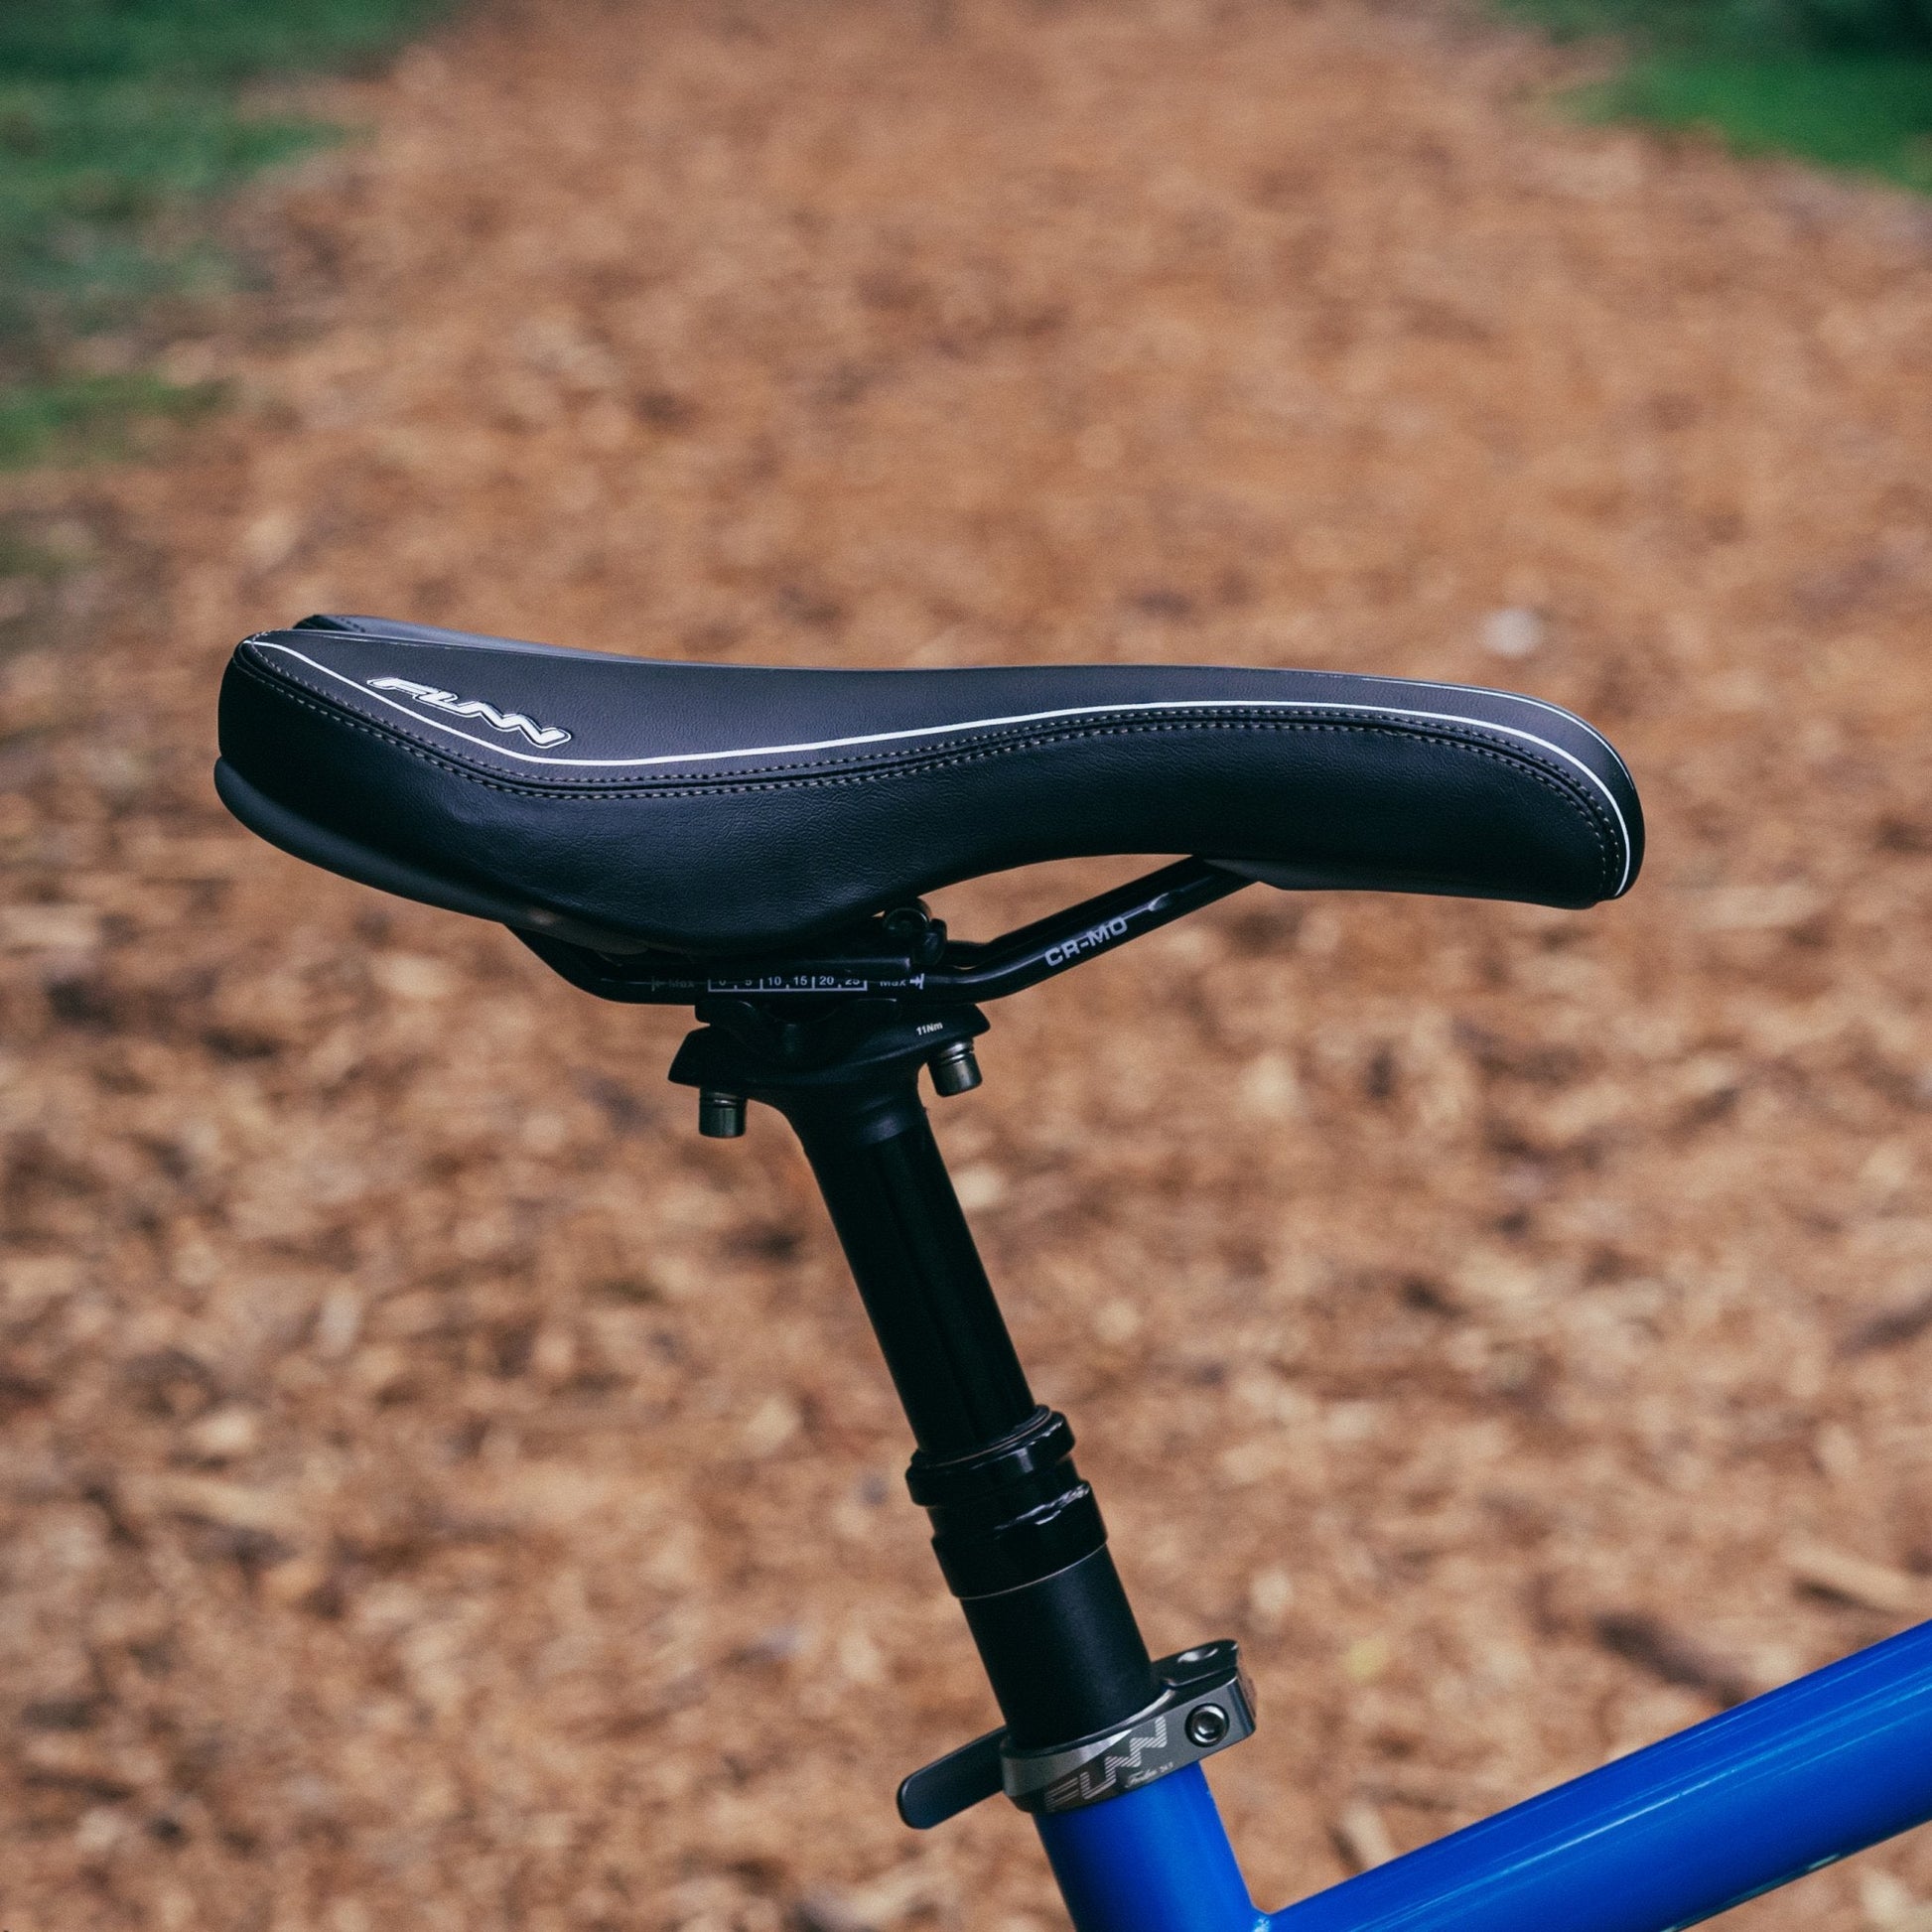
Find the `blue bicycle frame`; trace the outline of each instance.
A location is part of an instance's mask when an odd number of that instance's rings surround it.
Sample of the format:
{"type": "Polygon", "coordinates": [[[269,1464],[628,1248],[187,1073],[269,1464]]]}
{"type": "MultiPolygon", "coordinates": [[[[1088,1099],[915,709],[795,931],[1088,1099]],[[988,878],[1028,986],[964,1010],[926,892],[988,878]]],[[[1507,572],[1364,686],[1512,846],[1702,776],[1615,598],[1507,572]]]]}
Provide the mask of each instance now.
{"type": "Polygon", "coordinates": [[[1253,1907],[1199,1764],[1096,1806],[1039,1818],[1039,1833],[1077,1932],[1676,1932],[1932,1818],[1932,1626],[1929,1622],[1269,1916],[1253,1907]]]}

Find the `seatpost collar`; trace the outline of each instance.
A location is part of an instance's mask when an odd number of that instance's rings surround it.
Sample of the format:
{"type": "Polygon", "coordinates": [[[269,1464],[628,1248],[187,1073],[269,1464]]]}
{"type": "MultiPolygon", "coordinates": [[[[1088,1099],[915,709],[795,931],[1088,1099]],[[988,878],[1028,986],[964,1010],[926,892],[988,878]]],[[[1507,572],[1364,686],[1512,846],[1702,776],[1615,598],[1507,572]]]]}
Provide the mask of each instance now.
{"type": "Polygon", "coordinates": [[[1006,1730],[993,1730],[909,1775],[899,1786],[897,1804],[903,1822],[915,1829],[926,1830],[1002,1791],[1021,1809],[1049,1815],[1089,1807],[1172,1774],[1248,1738],[1257,1726],[1254,1695],[1235,1641],[1227,1638],[1162,1658],[1153,1667],[1160,1690],[1154,1702],[1127,1722],[1069,1743],[1034,1750],[1017,1749],[1006,1730]]]}

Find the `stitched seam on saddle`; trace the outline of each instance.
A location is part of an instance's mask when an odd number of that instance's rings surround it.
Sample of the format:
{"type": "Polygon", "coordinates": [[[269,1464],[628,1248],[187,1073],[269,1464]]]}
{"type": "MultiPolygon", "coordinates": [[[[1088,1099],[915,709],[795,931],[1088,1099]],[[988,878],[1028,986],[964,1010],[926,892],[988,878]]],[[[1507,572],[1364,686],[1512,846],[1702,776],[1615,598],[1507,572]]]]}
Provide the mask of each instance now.
{"type": "MultiPolygon", "coordinates": [[[[468,756],[420,737],[393,721],[368,719],[347,707],[333,691],[314,684],[297,669],[244,654],[254,640],[247,640],[236,660],[268,681],[301,689],[345,718],[358,718],[399,743],[421,747],[428,756],[487,785],[531,796],[573,796],[596,789],[625,796],[685,796],[691,786],[739,787],[746,779],[768,779],[777,774],[818,773],[828,776],[890,776],[895,770],[936,768],[942,759],[934,749],[860,753],[759,766],[737,763],[727,770],[697,769],[658,779],[633,775],[574,779],[569,789],[548,787],[495,772],[468,756]]],[[[1568,787],[1575,781],[1560,765],[1550,764],[1523,741],[1525,734],[1476,720],[1456,721],[1466,739],[1403,708],[1328,707],[1310,699],[1296,710],[1345,729],[1374,729],[1379,722],[1393,732],[1459,746],[1471,740],[1490,745],[1529,767],[1547,769],[1568,787]]],[[[1015,723],[969,736],[942,732],[952,746],[972,750],[1016,744],[1028,746],[1066,742],[1069,734],[1099,736],[1114,726],[1055,724],[1050,731],[1015,723]]],[[[1282,717],[1282,707],[1231,698],[1164,706],[1178,724],[1205,724],[1202,712],[1233,713],[1270,726],[1282,717]]],[[[1611,851],[1625,854],[1625,863],[1608,890],[1614,892],[1626,884],[1636,850],[1614,805],[1604,819],[1601,802],[1585,789],[1575,793],[1611,830],[1611,851]]],[[[1087,713],[1092,720],[1149,716],[1149,707],[1137,704],[1111,708],[1096,704],[1087,713]]],[[[1590,772],[1591,783],[1608,792],[1604,778],[1590,772]]],[[[1573,754],[1563,754],[1569,762],[1580,762],[1573,754]]]]}
{"type": "MultiPolygon", "coordinates": [[[[1148,702],[1118,701],[1110,706],[1088,706],[1054,710],[1026,717],[971,721],[964,725],[940,725],[868,734],[814,745],[764,748],[759,755],[775,755],[781,752],[821,751],[931,737],[954,737],[966,729],[1047,722],[1087,712],[1140,713],[1201,709],[1235,703],[1246,709],[1275,713],[1291,707],[1334,712],[1382,714],[1408,723],[1449,725],[1498,734],[1512,741],[1526,741],[1584,771],[1593,785],[1608,794],[1606,781],[1579,756],[1518,727],[1456,715],[1440,715],[1414,705],[1394,702],[1378,706],[1311,698],[1286,703],[1248,698],[1237,700],[1173,700],[1148,702]]],[[[1586,734],[1610,759],[1615,773],[1627,786],[1630,782],[1627,766],[1606,739],[1585,721],[1555,705],[1517,693],[1472,690],[1467,694],[1499,698],[1557,717],[1586,734]]],[[[577,767],[602,766],[611,769],[697,762],[706,758],[727,758],[733,759],[733,774],[710,772],[704,776],[732,775],[748,768],[740,761],[746,753],[713,753],[644,757],[628,759],[535,759],[540,763],[555,763],[577,767]]],[[[269,641],[275,633],[259,633],[243,640],[239,650],[252,653],[258,662],[270,651],[287,655],[330,678],[331,682],[356,688],[358,680],[308,659],[291,647],[269,641]]],[[[492,645],[544,654],[550,647],[450,632],[469,645],[492,645]]],[[[1465,688],[1411,680],[1381,680],[1419,693],[1434,692],[1449,694],[1465,688]]],[[[470,739],[481,750],[515,759],[520,764],[532,760],[507,747],[470,739]]],[[[397,627],[385,632],[380,626],[359,633],[399,643],[417,643],[425,640],[403,637],[397,627]]],[[[440,724],[396,706],[402,716],[427,724],[440,724]]],[[[562,652],[573,657],[594,656],[598,653],[562,652]]],[[[1611,799],[1612,817],[1620,819],[1620,810],[1611,799]]],[[[446,751],[449,757],[460,759],[473,755],[446,751]]],[[[304,687],[326,696],[319,686],[304,687]]]]}
{"type": "Polygon", "coordinates": [[[870,783],[975,763],[1012,753],[1105,737],[1192,730],[1320,731],[1375,734],[1420,740],[1516,767],[1584,814],[1602,856],[1603,891],[1614,890],[1616,857],[1622,843],[1591,798],[1562,773],[1514,745],[1472,744],[1450,733],[1395,722],[1199,718],[1065,729],[986,742],[963,754],[900,759],[889,766],[865,770],[703,783],[563,788],[511,783],[479,771],[398,731],[361,718],[285,676],[244,664],[244,668],[284,699],[335,723],[395,746],[418,760],[505,795],[581,803],[660,799],[870,783]],[[289,685],[312,693],[308,699],[291,697],[289,685]]]}
{"type": "MultiPolygon", "coordinates": [[[[867,753],[861,740],[828,756],[758,765],[735,762],[727,768],[688,769],[659,779],[615,771],[610,776],[570,779],[570,787],[638,790],[652,785],[733,784],[744,779],[806,772],[835,772],[862,759],[923,764],[936,754],[911,748],[867,753]]],[[[484,781],[513,786],[519,781],[495,772],[470,756],[416,735],[398,723],[351,710],[333,690],[315,683],[301,670],[279,663],[271,666],[250,651],[256,640],[245,640],[236,662],[266,680],[298,688],[327,706],[449,761],[453,768],[474,769],[484,781]]],[[[1291,702],[1298,710],[1349,726],[1386,722],[1391,728],[1429,736],[1443,726],[1399,705],[1368,707],[1328,705],[1312,699],[1291,702]],[[1339,711],[1364,715],[1338,718],[1339,711]]],[[[1153,702],[1180,719],[1190,712],[1246,713],[1267,720],[1280,715],[1283,706],[1247,699],[1153,702]]],[[[994,745],[1022,732],[1037,735],[1037,728],[1016,721],[969,735],[953,727],[932,727],[931,736],[963,749],[994,745]]],[[[1469,736],[1497,746],[1512,755],[1539,761],[1537,753],[1523,744],[1524,734],[1488,721],[1458,721],[1469,736]]],[[[1139,703],[1111,706],[1100,704],[1082,708],[1094,719],[1149,715],[1149,707],[1139,703]]],[[[1088,730],[1069,719],[1052,725],[1053,732],[1088,730]]],[[[693,754],[686,762],[698,766],[715,754],[693,754]]],[[[531,780],[528,788],[548,794],[546,787],[531,780]]],[[[909,731],[891,735],[901,740],[916,735],[909,731]]],[[[637,763],[662,764],[654,757],[637,763]]],[[[433,728],[434,721],[423,719],[414,721],[433,728]]]]}
{"type": "Polygon", "coordinates": [[[874,783],[981,762],[1019,752],[1098,738],[1211,730],[1334,732],[1419,740],[1515,767],[1580,812],[1598,846],[1602,894],[1614,891],[1621,840],[1593,800],[1560,771],[1514,745],[1472,742],[1449,732],[1390,721],[1189,718],[1073,728],[980,742],[967,752],[902,759],[870,770],[777,776],[745,783],[750,774],[699,784],[548,787],[509,782],[482,772],[397,730],[364,719],[317,693],[307,683],[238,658],[235,665],[280,698],[336,724],[394,746],[419,761],[504,795],[578,803],[664,800],[874,783]]]}

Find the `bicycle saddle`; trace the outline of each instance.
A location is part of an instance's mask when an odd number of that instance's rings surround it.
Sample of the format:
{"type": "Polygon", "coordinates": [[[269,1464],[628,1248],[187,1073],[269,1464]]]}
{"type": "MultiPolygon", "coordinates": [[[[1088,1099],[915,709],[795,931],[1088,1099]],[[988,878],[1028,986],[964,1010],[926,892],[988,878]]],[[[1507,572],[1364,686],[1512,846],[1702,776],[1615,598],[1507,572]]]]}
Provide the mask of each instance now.
{"type": "Polygon", "coordinates": [[[217,789],[231,811],[257,833],[308,862],[407,897],[618,953],[654,947],[703,956],[777,952],[950,882],[1073,855],[1189,854],[1278,885],[1455,895],[1580,907],[1627,891],[1642,858],[1640,804],[1625,766],[1600,735],[1553,704],[1483,689],[1319,671],[1112,665],[875,671],[768,669],[633,659],[362,617],[319,617],[241,642],[222,683],[217,789]]]}

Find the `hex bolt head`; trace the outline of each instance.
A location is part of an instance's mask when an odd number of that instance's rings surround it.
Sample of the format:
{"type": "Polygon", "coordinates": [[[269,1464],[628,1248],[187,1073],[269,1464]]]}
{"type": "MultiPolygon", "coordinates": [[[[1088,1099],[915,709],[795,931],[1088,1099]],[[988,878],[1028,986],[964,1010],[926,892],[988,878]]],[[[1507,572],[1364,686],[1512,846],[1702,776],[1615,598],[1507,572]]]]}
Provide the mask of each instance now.
{"type": "Polygon", "coordinates": [[[745,1096],[717,1090],[702,1089],[699,1098],[699,1131],[702,1137],[724,1139],[740,1138],[746,1133],[748,1105],[745,1096]]]}
{"type": "Polygon", "coordinates": [[[1197,1746],[1205,1748],[1219,1742],[1229,1730],[1229,1718],[1218,1705],[1206,1704],[1191,1713],[1185,1723],[1186,1736],[1197,1746]]]}
{"type": "Polygon", "coordinates": [[[951,1097],[973,1090],[982,1084],[983,1076],[970,1041],[960,1039],[941,1049],[927,1062],[935,1091],[941,1096],[951,1097]]]}

